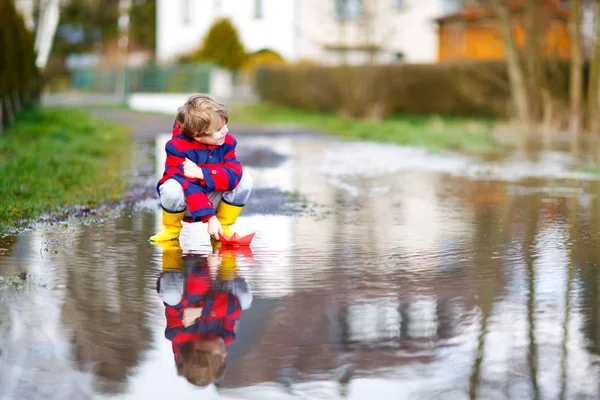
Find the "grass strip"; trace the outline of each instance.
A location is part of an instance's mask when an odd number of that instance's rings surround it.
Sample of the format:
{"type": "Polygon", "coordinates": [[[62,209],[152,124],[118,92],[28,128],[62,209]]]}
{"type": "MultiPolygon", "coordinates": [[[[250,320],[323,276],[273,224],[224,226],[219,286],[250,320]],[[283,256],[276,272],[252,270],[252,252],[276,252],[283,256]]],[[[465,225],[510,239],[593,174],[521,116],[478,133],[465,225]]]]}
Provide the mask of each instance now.
{"type": "Polygon", "coordinates": [[[498,150],[498,144],[491,138],[495,123],[493,119],[475,118],[394,115],[381,121],[357,120],[343,118],[333,114],[311,112],[286,108],[281,108],[262,104],[249,106],[231,106],[230,116],[232,124],[255,125],[269,125],[276,124],[289,125],[330,134],[349,139],[366,140],[410,146],[422,147],[432,150],[452,150],[476,154],[480,154],[498,150]]]}
{"type": "Polygon", "coordinates": [[[78,205],[94,207],[105,202],[120,199],[127,187],[127,174],[131,161],[132,142],[130,132],[123,126],[94,118],[84,111],[62,108],[38,108],[22,112],[14,123],[0,136],[0,231],[15,225],[21,220],[29,219],[67,207],[78,205]]]}

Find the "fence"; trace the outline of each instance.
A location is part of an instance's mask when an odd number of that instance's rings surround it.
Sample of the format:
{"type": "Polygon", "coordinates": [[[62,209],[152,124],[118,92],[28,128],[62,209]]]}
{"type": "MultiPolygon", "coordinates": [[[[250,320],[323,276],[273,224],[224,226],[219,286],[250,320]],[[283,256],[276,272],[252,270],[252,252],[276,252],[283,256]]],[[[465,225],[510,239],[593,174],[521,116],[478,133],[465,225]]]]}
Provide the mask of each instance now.
{"type": "Polygon", "coordinates": [[[211,86],[211,73],[216,69],[210,64],[197,64],[195,65],[159,66],[128,67],[124,70],[120,68],[80,68],[73,70],[70,82],[71,88],[82,92],[111,94],[116,93],[126,94],[139,92],[168,93],[210,92],[211,86]]]}

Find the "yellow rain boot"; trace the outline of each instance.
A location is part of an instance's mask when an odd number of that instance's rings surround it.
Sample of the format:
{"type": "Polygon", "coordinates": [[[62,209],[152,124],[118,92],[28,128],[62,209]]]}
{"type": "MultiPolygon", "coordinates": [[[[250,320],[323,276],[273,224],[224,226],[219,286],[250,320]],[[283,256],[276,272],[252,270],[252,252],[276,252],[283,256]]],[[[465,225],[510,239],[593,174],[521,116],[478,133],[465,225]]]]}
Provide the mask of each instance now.
{"type": "Polygon", "coordinates": [[[149,242],[157,242],[173,240],[178,238],[180,233],[182,229],[182,220],[184,215],[184,211],[177,213],[172,213],[166,212],[163,208],[162,213],[162,226],[159,232],[153,236],[149,238],[149,242]]]}
{"type": "Polygon", "coordinates": [[[223,234],[229,237],[233,236],[230,226],[235,223],[243,208],[242,206],[236,206],[228,204],[223,201],[221,201],[218,206],[216,214],[217,218],[221,224],[223,230],[223,234]]]}

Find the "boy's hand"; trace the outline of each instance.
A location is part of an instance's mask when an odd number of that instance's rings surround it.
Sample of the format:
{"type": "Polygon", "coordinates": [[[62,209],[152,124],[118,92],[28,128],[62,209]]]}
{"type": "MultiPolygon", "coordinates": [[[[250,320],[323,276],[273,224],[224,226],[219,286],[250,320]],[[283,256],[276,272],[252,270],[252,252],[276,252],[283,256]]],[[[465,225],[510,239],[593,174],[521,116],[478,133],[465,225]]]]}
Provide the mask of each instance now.
{"type": "Polygon", "coordinates": [[[220,235],[224,234],[223,233],[221,224],[217,218],[216,216],[212,216],[208,221],[208,225],[207,230],[208,234],[215,238],[215,239],[220,240],[220,235]]]}
{"type": "Polygon", "coordinates": [[[183,320],[182,320],[184,327],[188,327],[194,324],[196,320],[197,319],[201,316],[203,309],[203,308],[199,307],[201,308],[188,308],[184,309],[183,314],[183,320]]]}
{"type": "Polygon", "coordinates": [[[201,168],[199,167],[193,162],[187,158],[186,158],[182,164],[183,168],[184,176],[188,178],[204,179],[204,176],[201,168]]]}

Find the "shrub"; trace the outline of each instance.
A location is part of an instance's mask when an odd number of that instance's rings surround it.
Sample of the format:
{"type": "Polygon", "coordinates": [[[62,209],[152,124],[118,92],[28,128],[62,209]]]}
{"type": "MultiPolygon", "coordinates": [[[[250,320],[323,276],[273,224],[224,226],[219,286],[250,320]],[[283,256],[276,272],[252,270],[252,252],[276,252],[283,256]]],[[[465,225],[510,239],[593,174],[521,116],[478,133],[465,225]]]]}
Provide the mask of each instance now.
{"type": "Polygon", "coordinates": [[[246,59],[246,53],[240,40],[236,29],[232,23],[228,18],[223,18],[216,21],[212,26],[204,39],[201,47],[195,52],[190,55],[181,57],[179,61],[186,62],[194,62],[201,61],[213,63],[227,69],[238,70],[242,65],[246,59]]]}
{"type": "Polygon", "coordinates": [[[263,49],[254,53],[248,54],[246,59],[240,69],[244,71],[251,71],[261,66],[278,65],[285,64],[284,58],[276,52],[272,50],[268,49],[263,49]]]}
{"type": "MultiPolygon", "coordinates": [[[[415,64],[352,67],[348,66],[325,67],[321,66],[266,66],[259,69],[257,77],[257,89],[263,101],[283,106],[315,111],[336,112],[342,116],[379,119],[388,114],[399,113],[422,115],[469,116],[497,116],[504,117],[510,115],[510,96],[507,73],[504,61],[494,62],[469,62],[419,65],[415,64]]],[[[552,94],[558,99],[567,99],[568,63],[552,63],[548,71],[552,94]]]]}

